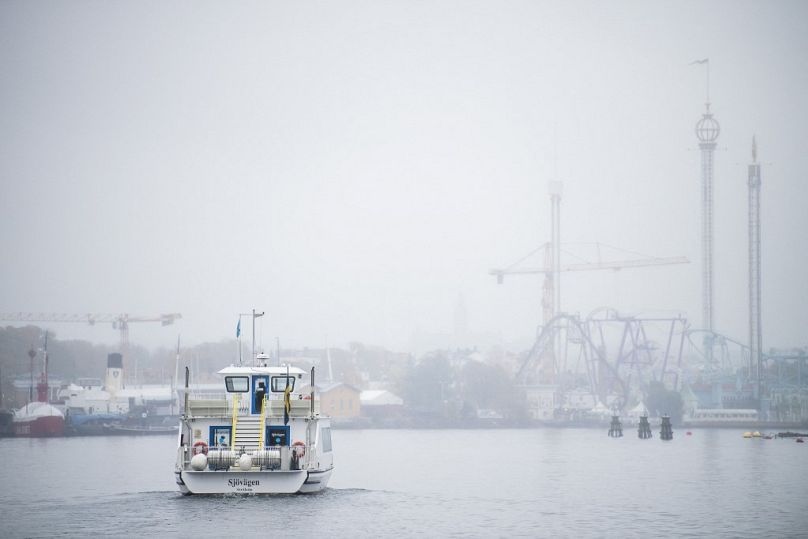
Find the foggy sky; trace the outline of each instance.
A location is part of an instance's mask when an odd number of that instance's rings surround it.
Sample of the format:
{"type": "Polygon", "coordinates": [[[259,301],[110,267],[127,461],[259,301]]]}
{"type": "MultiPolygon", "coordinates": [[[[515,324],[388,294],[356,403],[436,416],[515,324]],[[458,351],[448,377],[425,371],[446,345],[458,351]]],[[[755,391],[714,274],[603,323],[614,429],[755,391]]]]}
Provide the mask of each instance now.
{"type": "MultiPolygon", "coordinates": [[[[405,350],[415,330],[451,333],[457,298],[465,301],[470,331],[489,333],[516,347],[529,344],[540,317],[541,278],[515,277],[498,286],[487,269],[507,265],[549,239],[548,181],[563,180],[562,242],[599,242],[650,255],[690,257],[691,265],[563,275],[562,308],[584,314],[603,304],[627,313],[685,312],[697,326],[700,319],[700,168],[694,126],[705,106],[705,69],[689,62],[710,57],[712,108],[722,127],[716,154],[715,215],[716,330],[747,341],[747,177],[752,135],[756,133],[763,170],[763,347],[807,344],[808,190],[808,6],[803,2],[209,2],[0,2],[0,252],[0,311],[183,313],[177,327],[132,326],[132,342],[170,346],[180,331],[187,343],[234,337],[237,314],[255,307],[267,311],[260,337],[293,346],[363,341],[405,350]]],[[[58,325],[57,334],[115,343],[112,329],[58,325]]]]}

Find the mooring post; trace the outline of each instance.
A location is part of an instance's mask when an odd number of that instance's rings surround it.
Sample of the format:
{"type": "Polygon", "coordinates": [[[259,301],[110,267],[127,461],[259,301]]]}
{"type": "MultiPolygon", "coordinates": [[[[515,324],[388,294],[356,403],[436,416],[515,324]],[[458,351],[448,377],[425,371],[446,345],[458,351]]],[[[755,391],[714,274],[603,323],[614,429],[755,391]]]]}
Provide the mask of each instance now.
{"type": "Polygon", "coordinates": [[[660,436],[662,440],[672,440],[673,436],[672,426],[669,415],[663,415],[662,418],[660,436]]]}
{"type": "Polygon", "coordinates": [[[652,438],[652,434],[650,426],[647,415],[642,415],[639,420],[638,437],[641,439],[648,439],[652,438]]]}
{"type": "Polygon", "coordinates": [[[623,436],[622,425],[618,415],[613,415],[611,421],[610,427],[608,435],[615,438],[623,436]]]}

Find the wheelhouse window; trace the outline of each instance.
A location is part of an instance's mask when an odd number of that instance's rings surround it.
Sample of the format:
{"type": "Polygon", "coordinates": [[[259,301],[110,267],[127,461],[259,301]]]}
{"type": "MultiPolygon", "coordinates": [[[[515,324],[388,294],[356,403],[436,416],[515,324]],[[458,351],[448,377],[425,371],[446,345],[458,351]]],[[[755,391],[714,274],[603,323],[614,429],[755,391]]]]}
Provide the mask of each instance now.
{"type": "Polygon", "coordinates": [[[245,393],[249,391],[249,378],[245,376],[226,376],[225,380],[227,392],[236,393],[245,393]]]}
{"type": "Polygon", "coordinates": [[[292,390],[294,390],[295,378],[292,376],[273,376],[271,380],[271,390],[274,392],[284,392],[286,388],[287,381],[292,390]]]}

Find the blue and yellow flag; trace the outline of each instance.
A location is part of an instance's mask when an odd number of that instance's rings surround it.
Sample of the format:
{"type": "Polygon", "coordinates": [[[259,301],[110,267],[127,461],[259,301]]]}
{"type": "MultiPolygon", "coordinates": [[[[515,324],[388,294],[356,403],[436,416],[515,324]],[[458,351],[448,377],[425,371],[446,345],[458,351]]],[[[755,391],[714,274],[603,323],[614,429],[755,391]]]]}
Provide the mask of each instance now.
{"type": "Polygon", "coordinates": [[[284,392],[284,425],[288,424],[290,411],[291,411],[291,398],[290,396],[292,388],[288,381],[289,379],[287,376],[287,381],[286,386],[284,392]]]}

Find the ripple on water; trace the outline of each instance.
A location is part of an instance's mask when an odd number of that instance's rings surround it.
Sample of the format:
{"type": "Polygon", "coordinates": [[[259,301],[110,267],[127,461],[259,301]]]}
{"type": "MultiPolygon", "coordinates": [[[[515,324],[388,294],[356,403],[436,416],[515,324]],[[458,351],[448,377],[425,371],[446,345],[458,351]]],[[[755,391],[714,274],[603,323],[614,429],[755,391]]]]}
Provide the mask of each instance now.
{"type": "Polygon", "coordinates": [[[172,468],[173,440],[130,439],[124,444],[104,438],[27,444],[19,441],[0,441],[0,448],[10,454],[26,454],[37,466],[4,467],[0,472],[0,514],[3,537],[107,536],[173,536],[266,535],[293,517],[300,529],[326,533],[329,537],[428,536],[505,536],[528,537],[544,536],[645,537],[651,536],[716,537],[800,536],[808,527],[805,508],[808,467],[802,466],[808,453],[802,445],[760,441],[755,447],[734,432],[702,432],[664,444],[658,441],[610,440],[601,432],[582,429],[565,431],[334,431],[338,465],[329,489],[317,495],[261,496],[182,496],[174,489],[172,468]],[[491,452],[503,440],[520,451],[491,452]],[[139,457],[119,466],[123,449],[139,457]],[[430,459],[424,459],[418,448],[430,448],[430,459]]]}

